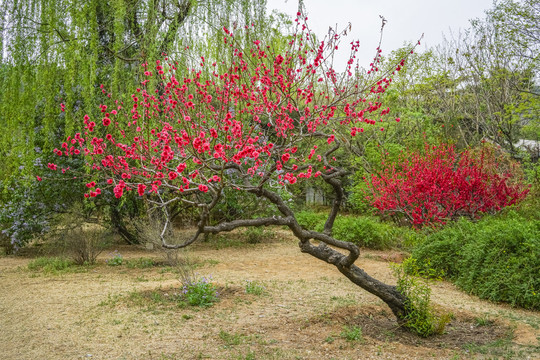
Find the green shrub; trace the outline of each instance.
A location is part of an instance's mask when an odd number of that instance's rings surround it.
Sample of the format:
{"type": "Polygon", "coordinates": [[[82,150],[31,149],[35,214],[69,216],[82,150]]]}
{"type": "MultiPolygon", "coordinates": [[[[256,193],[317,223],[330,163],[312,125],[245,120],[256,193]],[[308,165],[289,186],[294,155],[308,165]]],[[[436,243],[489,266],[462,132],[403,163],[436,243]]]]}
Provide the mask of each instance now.
{"type": "Polygon", "coordinates": [[[211,306],[218,301],[218,294],[215,286],[206,278],[203,277],[193,281],[183,283],[182,295],[182,299],[192,306],[207,307],[211,306]]]}
{"type": "Polygon", "coordinates": [[[451,321],[451,314],[447,314],[438,315],[433,308],[430,301],[431,291],[428,281],[419,277],[418,268],[415,266],[414,261],[409,260],[400,265],[394,265],[394,272],[397,279],[397,289],[407,297],[406,308],[408,312],[403,326],[423,337],[428,337],[432,335],[443,333],[446,325],[451,321]],[[408,271],[404,270],[408,267],[408,271]]]}
{"type": "Polygon", "coordinates": [[[415,229],[407,227],[398,227],[398,237],[400,241],[400,245],[404,248],[410,251],[419,245],[424,243],[427,235],[433,230],[427,228],[419,229],[415,229]]]}
{"type": "Polygon", "coordinates": [[[452,226],[444,228],[438,232],[428,235],[423,243],[419,244],[413,251],[413,258],[416,260],[422,274],[428,273],[432,269],[438,270],[440,275],[446,278],[453,278],[458,273],[458,260],[464,244],[469,241],[473,232],[474,224],[469,221],[462,219],[452,226]]]}
{"type": "Polygon", "coordinates": [[[371,215],[376,215],[376,210],[371,203],[369,198],[365,197],[369,188],[363,178],[365,176],[371,176],[364,172],[357,172],[354,180],[355,184],[349,188],[349,195],[347,198],[347,208],[351,210],[354,214],[371,215]]]}
{"type": "Polygon", "coordinates": [[[122,255],[117,251],[119,250],[115,250],[114,252],[109,255],[111,256],[110,258],[106,260],[107,265],[112,266],[119,266],[124,264],[124,259],[122,255]]]}
{"type": "Polygon", "coordinates": [[[385,249],[390,247],[396,245],[397,229],[389,224],[381,223],[378,219],[370,217],[338,216],[335,222],[333,230],[333,236],[337,239],[354,243],[362,247],[377,249],[385,249]]]}
{"type": "Polygon", "coordinates": [[[317,231],[322,231],[324,228],[324,224],[327,218],[327,214],[323,213],[319,213],[311,211],[301,211],[295,214],[297,220],[300,225],[307,229],[317,231]]]}
{"type": "Polygon", "coordinates": [[[414,250],[412,256],[417,262],[419,269],[426,270],[432,268],[441,272],[464,290],[479,297],[495,301],[501,301],[526,308],[540,309],[540,248],[540,220],[524,218],[515,211],[510,211],[505,215],[487,218],[477,223],[463,220],[450,227],[428,236],[425,242],[414,250]]]}
{"type": "MultiPolygon", "coordinates": [[[[333,232],[334,237],[339,240],[351,242],[359,246],[374,249],[386,249],[396,245],[401,242],[405,242],[409,244],[415,244],[422,241],[424,235],[412,229],[396,227],[395,225],[382,222],[376,217],[344,215],[338,215],[334,223],[333,232]]],[[[324,213],[318,213],[307,211],[302,211],[295,215],[300,225],[308,229],[316,231],[323,231],[328,214],[324,213]]]]}
{"type": "Polygon", "coordinates": [[[247,242],[250,244],[256,244],[260,243],[266,238],[272,238],[274,234],[270,231],[266,229],[263,227],[250,227],[246,228],[244,233],[246,237],[247,242]]]}

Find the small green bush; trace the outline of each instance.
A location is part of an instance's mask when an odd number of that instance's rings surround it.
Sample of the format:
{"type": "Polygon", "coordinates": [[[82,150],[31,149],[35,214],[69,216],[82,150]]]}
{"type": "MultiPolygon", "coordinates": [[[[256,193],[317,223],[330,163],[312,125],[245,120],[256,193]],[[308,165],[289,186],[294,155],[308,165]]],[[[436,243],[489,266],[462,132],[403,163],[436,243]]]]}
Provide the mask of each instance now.
{"type": "Polygon", "coordinates": [[[463,220],[427,237],[425,242],[414,250],[412,256],[416,261],[419,268],[426,271],[431,268],[439,271],[467,292],[489,300],[506,302],[514,305],[532,309],[540,309],[540,253],[540,220],[525,218],[515,211],[510,211],[504,215],[486,218],[477,223],[463,220]]]}
{"type": "Polygon", "coordinates": [[[458,271],[457,264],[463,247],[473,230],[474,224],[466,220],[462,219],[453,226],[445,228],[435,233],[428,235],[423,243],[414,248],[412,257],[416,260],[418,266],[422,274],[429,272],[431,268],[438,270],[441,275],[446,278],[452,278],[457,275],[458,271]]]}
{"type": "Polygon", "coordinates": [[[246,227],[244,234],[246,237],[247,242],[250,244],[256,244],[261,243],[264,239],[273,237],[274,234],[270,231],[266,229],[263,227],[248,227],[247,229],[246,227]]]}
{"type": "Polygon", "coordinates": [[[307,229],[317,231],[322,231],[324,228],[324,224],[327,218],[327,214],[323,213],[319,213],[311,211],[301,211],[295,214],[297,220],[300,225],[307,229]]]}
{"type": "Polygon", "coordinates": [[[106,260],[107,265],[112,266],[119,266],[124,264],[124,259],[122,255],[117,251],[119,250],[115,250],[114,252],[109,255],[111,256],[110,258],[106,260]]]}
{"type": "Polygon", "coordinates": [[[192,306],[207,307],[211,306],[218,301],[218,293],[216,287],[206,278],[203,277],[193,281],[183,283],[182,295],[182,299],[192,306]]]}
{"type": "Polygon", "coordinates": [[[381,223],[378,219],[371,217],[339,216],[335,222],[333,230],[333,236],[337,239],[354,243],[362,247],[377,249],[387,249],[397,244],[397,228],[389,224],[381,223]]]}
{"type": "MultiPolygon", "coordinates": [[[[339,240],[351,242],[359,246],[374,249],[386,249],[396,245],[401,241],[407,241],[415,244],[422,235],[411,229],[403,228],[399,228],[391,224],[384,223],[375,217],[346,215],[338,215],[334,223],[333,232],[333,236],[339,240]]],[[[327,217],[327,213],[316,213],[307,211],[303,211],[296,214],[297,221],[305,228],[316,231],[323,231],[327,217]]]]}
{"type": "Polygon", "coordinates": [[[429,336],[443,333],[446,326],[451,321],[451,314],[446,314],[438,315],[433,308],[431,304],[431,290],[427,280],[419,277],[418,269],[415,265],[414,260],[408,259],[401,265],[394,265],[394,272],[397,279],[397,290],[407,297],[406,308],[408,312],[403,326],[422,337],[429,337],[429,336]],[[408,267],[408,271],[404,270],[408,267]]]}

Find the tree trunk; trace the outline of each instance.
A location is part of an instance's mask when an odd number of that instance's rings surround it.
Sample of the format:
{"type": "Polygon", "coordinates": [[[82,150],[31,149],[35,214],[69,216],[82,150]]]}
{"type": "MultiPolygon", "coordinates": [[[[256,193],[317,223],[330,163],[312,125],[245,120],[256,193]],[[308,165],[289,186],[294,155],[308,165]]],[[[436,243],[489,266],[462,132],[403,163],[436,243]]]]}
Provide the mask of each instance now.
{"type": "Polygon", "coordinates": [[[398,291],[395,286],[388,285],[372,277],[359,267],[353,264],[349,266],[343,266],[342,261],[345,256],[321,242],[317,247],[308,241],[304,242],[301,241],[299,245],[302,251],[311,255],[330,264],[335,265],[337,269],[351,281],[363,289],[378,297],[388,305],[397,319],[399,323],[403,323],[407,311],[405,305],[406,301],[406,297],[398,291]]]}
{"type": "Polygon", "coordinates": [[[128,229],[123,221],[121,213],[118,210],[112,203],[110,206],[110,218],[111,224],[116,232],[130,245],[135,245],[140,243],[139,237],[128,229]]]}
{"type": "MultiPolygon", "coordinates": [[[[363,270],[354,264],[360,254],[360,249],[353,243],[338,240],[330,236],[337,210],[340,206],[340,201],[335,201],[334,206],[325,225],[324,233],[317,232],[304,229],[299,225],[292,210],[286,204],[277,193],[262,188],[247,190],[258,196],[264,197],[276,205],[279,211],[287,217],[281,218],[300,241],[299,246],[302,251],[335,266],[344,275],[351,281],[365,290],[378,297],[388,305],[400,324],[404,322],[407,314],[406,301],[406,296],[399,292],[395,286],[388,285],[370,276],[363,270]],[[346,251],[347,255],[334,249],[335,248],[346,251]],[[311,239],[318,241],[318,246],[312,243],[311,239]]],[[[343,191],[340,182],[332,178],[331,184],[336,191],[338,200],[342,199],[343,191]]],[[[274,221],[268,224],[276,224],[278,219],[273,218],[274,221]]]]}

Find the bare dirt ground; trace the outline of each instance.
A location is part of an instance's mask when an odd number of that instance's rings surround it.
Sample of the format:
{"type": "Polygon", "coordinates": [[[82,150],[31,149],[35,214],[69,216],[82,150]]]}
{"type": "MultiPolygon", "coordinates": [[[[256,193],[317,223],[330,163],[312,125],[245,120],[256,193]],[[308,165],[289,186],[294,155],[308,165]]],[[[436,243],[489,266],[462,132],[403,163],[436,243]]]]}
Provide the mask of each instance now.
{"type": "MultiPolygon", "coordinates": [[[[490,359],[495,358],[540,359],[540,314],[484,301],[461,292],[451,284],[444,282],[433,283],[433,301],[438,307],[455,314],[445,334],[426,339],[419,338],[397,327],[389,311],[380,300],[356,287],[330,266],[300,252],[295,241],[280,233],[276,237],[255,245],[234,243],[231,247],[226,241],[202,243],[190,249],[189,256],[196,261],[198,274],[212,277],[212,282],[220,288],[220,301],[210,308],[180,307],[163,300],[179,291],[178,276],[174,268],[159,266],[148,268],[111,267],[104,262],[116,248],[126,259],[147,258],[163,259],[159,253],[122,246],[112,248],[101,255],[97,266],[86,267],[83,272],[52,274],[28,270],[29,257],[0,257],[0,359],[490,359]],[[247,280],[257,281],[266,288],[262,295],[246,294],[247,280]],[[357,341],[347,341],[344,330],[362,328],[362,334],[357,341]]],[[[357,263],[373,276],[389,283],[394,282],[388,259],[400,259],[399,253],[366,251],[357,263]]]]}

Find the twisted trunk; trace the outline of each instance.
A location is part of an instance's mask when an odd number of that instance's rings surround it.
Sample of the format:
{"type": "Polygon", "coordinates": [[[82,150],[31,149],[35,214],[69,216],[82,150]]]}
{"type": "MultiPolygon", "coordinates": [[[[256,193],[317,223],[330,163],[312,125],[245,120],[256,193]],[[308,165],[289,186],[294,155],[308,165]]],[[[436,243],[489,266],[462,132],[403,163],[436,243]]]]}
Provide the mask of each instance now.
{"type": "Polygon", "coordinates": [[[329,247],[323,242],[316,246],[307,241],[303,242],[301,241],[299,245],[302,252],[307,253],[325,262],[333,265],[345,276],[352,282],[367,291],[376,296],[386,303],[396,317],[399,323],[403,322],[407,312],[405,305],[406,297],[397,290],[395,286],[388,285],[370,276],[363,270],[354,264],[350,265],[343,265],[345,256],[339,252],[329,247]]]}
{"type": "MultiPolygon", "coordinates": [[[[257,219],[257,225],[286,225],[300,241],[299,246],[302,252],[312,255],[316,258],[334,266],[345,276],[356,285],[376,296],[386,303],[396,317],[399,323],[403,323],[407,314],[406,297],[394,286],[386,284],[370,276],[363,270],[354,264],[360,254],[360,249],[353,243],[338,240],[329,235],[331,228],[328,224],[332,224],[337,212],[336,208],[341,205],[334,200],[334,206],[330,213],[323,233],[303,229],[298,223],[292,211],[286,204],[279,195],[263,188],[256,188],[248,190],[258,196],[264,197],[276,205],[279,210],[285,217],[261,219],[257,219]],[[348,254],[343,253],[333,248],[345,250],[348,254]],[[312,239],[318,241],[318,246],[312,243],[312,239]]],[[[334,177],[330,177],[333,187],[339,192],[337,197],[341,201],[343,192],[340,182],[334,177]]],[[[235,225],[249,226],[255,220],[238,220],[235,225]]],[[[229,224],[227,230],[232,229],[229,224]]]]}
{"type": "MultiPolygon", "coordinates": [[[[323,233],[302,228],[297,221],[294,213],[278,193],[272,191],[265,187],[265,179],[257,186],[251,186],[247,180],[243,190],[256,196],[264,198],[276,206],[282,216],[274,216],[251,219],[241,219],[223,223],[213,226],[209,226],[206,221],[209,212],[219,201],[220,195],[216,196],[210,204],[198,205],[203,207],[196,234],[190,239],[181,244],[174,245],[165,243],[162,237],[163,246],[167,248],[181,248],[193,244],[201,234],[227,232],[242,227],[265,226],[275,225],[288,227],[299,240],[299,246],[301,251],[334,266],[345,276],[356,285],[376,296],[386,303],[392,311],[400,324],[404,323],[407,315],[406,296],[399,292],[395,286],[386,284],[370,276],[355,264],[360,254],[360,248],[353,243],[336,239],[332,235],[332,230],[335,220],[345,196],[342,184],[342,179],[349,174],[345,170],[335,169],[321,177],[334,189],[336,196],[324,227],[323,233]]],[[[325,154],[324,158],[333,152],[337,147],[325,154]]],[[[241,168],[230,165],[235,169],[241,172],[241,168]]]]}

